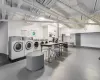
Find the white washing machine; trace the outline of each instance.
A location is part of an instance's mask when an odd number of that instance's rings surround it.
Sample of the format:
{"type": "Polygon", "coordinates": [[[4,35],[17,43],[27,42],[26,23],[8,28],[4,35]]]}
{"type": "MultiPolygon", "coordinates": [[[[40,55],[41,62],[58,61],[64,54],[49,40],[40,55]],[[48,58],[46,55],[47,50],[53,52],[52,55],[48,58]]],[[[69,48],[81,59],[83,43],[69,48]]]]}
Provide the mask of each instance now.
{"type": "Polygon", "coordinates": [[[49,44],[48,39],[44,39],[44,43],[47,44],[48,42],[49,44]]]}
{"type": "Polygon", "coordinates": [[[24,41],[25,47],[24,46],[25,50],[25,57],[28,53],[33,52],[34,47],[33,44],[33,37],[24,37],[24,41]]]}
{"type": "MultiPolygon", "coordinates": [[[[46,44],[50,43],[48,41],[48,39],[44,39],[44,43],[46,44]]],[[[48,47],[44,47],[44,49],[48,49],[48,47]]]]}
{"type": "MultiPolygon", "coordinates": [[[[40,39],[40,48],[41,50],[41,45],[45,43],[44,42],[43,39],[40,39]]],[[[42,51],[44,48],[43,46],[42,51]]]]}
{"type": "MultiPolygon", "coordinates": [[[[43,44],[47,44],[48,43],[47,39],[42,39],[39,41],[41,41],[40,45],[43,44]]],[[[47,49],[47,47],[43,47],[43,51],[45,49],[47,49]]]]}
{"type": "Polygon", "coordinates": [[[13,36],[9,37],[9,58],[12,60],[20,58],[25,56],[24,53],[24,41],[22,37],[18,36],[13,36]]]}
{"type": "Polygon", "coordinates": [[[40,40],[38,39],[33,39],[33,44],[34,48],[33,51],[41,50],[40,49],[40,40]]]}

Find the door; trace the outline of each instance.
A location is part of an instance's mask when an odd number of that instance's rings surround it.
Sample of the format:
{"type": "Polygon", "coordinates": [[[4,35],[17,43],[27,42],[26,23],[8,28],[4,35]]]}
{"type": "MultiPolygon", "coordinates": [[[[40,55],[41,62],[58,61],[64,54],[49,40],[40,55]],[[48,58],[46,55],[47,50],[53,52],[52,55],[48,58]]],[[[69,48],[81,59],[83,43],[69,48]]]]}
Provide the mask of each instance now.
{"type": "Polygon", "coordinates": [[[32,49],[33,45],[34,44],[30,41],[29,41],[27,42],[26,42],[25,46],[26,50],[28,50],[32,49]]]}
{"type": "Polygon", "coordinates": [[[76,43],[76,46],[79,46],[77,47],[81,46],[81,36],[78,32],[78,34],[75,34],[75,37],[76,41],[75,39],[76,43]]]}
{"type": "Polygon", "coordinates": [[[13,48],[15,52],[19,52],[23,50],[23,42],[16,42],[13,47],[13,48]]]}

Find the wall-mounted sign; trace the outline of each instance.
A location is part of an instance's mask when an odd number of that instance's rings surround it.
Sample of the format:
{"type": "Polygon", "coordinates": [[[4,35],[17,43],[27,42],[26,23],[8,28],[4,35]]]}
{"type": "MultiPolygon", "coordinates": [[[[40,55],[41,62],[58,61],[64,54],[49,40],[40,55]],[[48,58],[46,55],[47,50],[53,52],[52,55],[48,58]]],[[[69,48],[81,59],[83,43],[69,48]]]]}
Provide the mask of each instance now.
{"type": "Polygon", "coordinates": [[[31,30],[31,34],[32,36],[36,36],[36,30],[31,30]]]}
{"type": "Polygon", "coordinates": [[[28,36],[28,31],[26,30],[21,30],[21,36],[28,36]]]}
{"type": "Polygon", "coordinates": [[[32,32],[33,37],[35,34],[35,32],[32,32]]]}

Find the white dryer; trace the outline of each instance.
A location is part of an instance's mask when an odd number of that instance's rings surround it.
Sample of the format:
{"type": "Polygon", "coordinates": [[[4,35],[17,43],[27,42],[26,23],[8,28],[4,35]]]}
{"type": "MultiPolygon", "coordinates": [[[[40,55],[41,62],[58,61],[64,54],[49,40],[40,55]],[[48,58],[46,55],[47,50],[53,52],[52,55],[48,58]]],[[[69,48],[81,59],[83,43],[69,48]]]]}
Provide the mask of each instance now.
{"type": "Polygon", "coordinates": [[[40,50],[40,44],[39,39],[33,39],[33,43],[34,49],[33,50],[35,51],[40,50]]]}
{"type": "Polygon", "coordinates": [[[18,36],[12,36],[10,37],[9,38],[9,57],[12,61],[13,60],[26,56],[24,54],[24,39],[23,41],[22,37],[18,36]]]}
{"type": "Polygon", "coordinates": [[[25,47],[24,46],[25,50],[25,57],[28,53],[33,52],[34,47],[33,44],[33,37],[24,37],[24,41],[25,47]]]}

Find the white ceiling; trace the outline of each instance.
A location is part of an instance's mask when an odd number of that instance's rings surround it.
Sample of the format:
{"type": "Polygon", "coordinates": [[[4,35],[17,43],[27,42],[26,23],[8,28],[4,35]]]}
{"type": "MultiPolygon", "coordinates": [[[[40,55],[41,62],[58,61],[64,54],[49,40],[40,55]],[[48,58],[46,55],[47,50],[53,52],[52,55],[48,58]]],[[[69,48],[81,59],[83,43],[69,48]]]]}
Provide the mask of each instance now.
{"type": "Polygon", "coordinates": [[[40,17],[42,16],[49,19],[55,20],[60,22],[66,26],[72,28],[81,28],[79,27],[83,28],[85,24],[80,24],[83,23],[87,23],[87,20],[90,19],[97,23],[99,25],[100,25],[99,20],[100,22],[100,15],[99,11],[100,7],[100,0],[45,0],[43,4],[42,1],[44,0],[0,0],[0,19],[3,20],[7,19],[14,20],[33,20],[37,19],[34,17],[40,17]],[[36,1],[40,1],[41,2],[36,2],[36,1]],[[48,2],[51,1],[50,3],[48,2]]]}

